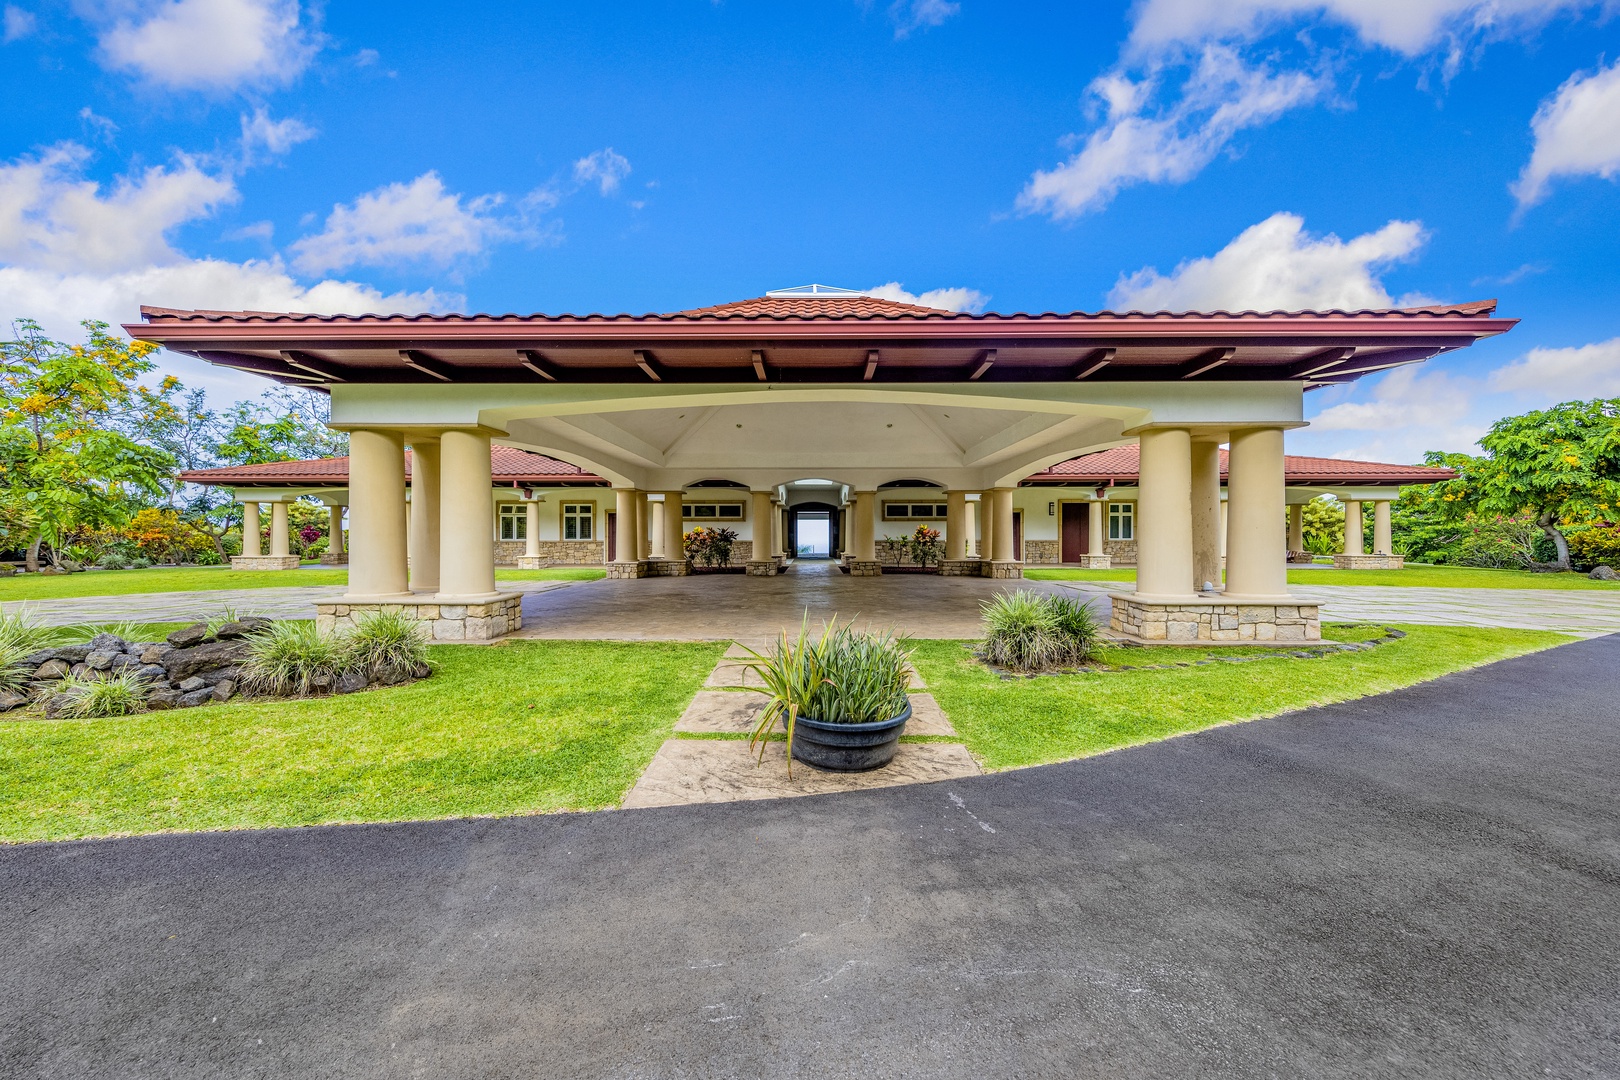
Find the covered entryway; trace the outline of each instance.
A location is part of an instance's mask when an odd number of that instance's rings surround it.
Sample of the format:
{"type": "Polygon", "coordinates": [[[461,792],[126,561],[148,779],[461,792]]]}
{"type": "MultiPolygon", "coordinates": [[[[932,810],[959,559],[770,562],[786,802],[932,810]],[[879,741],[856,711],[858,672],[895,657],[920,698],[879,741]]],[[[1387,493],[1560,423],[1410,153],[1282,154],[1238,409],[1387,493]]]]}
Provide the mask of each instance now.
{"type": "Polygon", "coordinates": [[[1065,563],[1080,563],[1086,555],[1091,554],[1089,543],[1089,518],[1092,508],[1089,503],[1065,501],[1060,504],[1061,524],[1060,547],[1060,562],[1065,563]]]}
{"type": "Polygon", "coordinates": [[[797,558],[830,559],[841,551],[841,538],[839,534],[839,508],[829,503],[811,502],[794,505],[789,512],[789,537],[790,549],[797,558]]]}

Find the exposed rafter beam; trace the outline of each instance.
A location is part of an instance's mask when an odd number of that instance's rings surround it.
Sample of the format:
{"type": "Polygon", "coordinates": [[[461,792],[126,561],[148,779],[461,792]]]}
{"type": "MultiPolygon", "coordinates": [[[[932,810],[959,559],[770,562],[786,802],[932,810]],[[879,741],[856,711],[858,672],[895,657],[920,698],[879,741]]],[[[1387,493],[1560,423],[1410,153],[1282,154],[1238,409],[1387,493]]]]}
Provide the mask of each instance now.
{"type": "Polygon", "coordinates": [[[519,350],[519,362],[521,366],[544,379],[554,382],[560,381],[557,369],[538,350],[519,350]]]}
{"type": "Polygon", "coordinates": [[[1236,353],[1235,347],[1209,349],[1183,366],[1180,376],[1183,380],[1195,378],[1229,362],[1236,353]]]}
{"type": "Polygon", "coordinates": [[[348,381],[333,370],[332,366],[306,353],[294,351],[283,351],[279,354],[287,364],[328,381],[343,382],[348,381]]]}
{"type": "Polygon", "coordinates": [[[1421,362],[1421,359],[1405,359],[1379,363],[1367,362],[1366,364],[1346,369],[1336,369],[1308,379],[1308,383],[1323,385],[1348,384],[1363,375],[1421,362]]]}
{"type": "Polygon", "coordinates": [[[764,351],[754,350],[751,354],[752,363],[757,379],[762,382],[768,381],[768,374],[765,365],[764,351]]]}
{"type": "Polygon", "coordinates": [[[980,353],[975,370],[969,376],[969,381],[977,381],[993,367],[996,361],[997,353],[993,348],[980,353]]]}
{"type": "Polygon", "coordinates": [[[400,350],[399,355],[402,361],[411,368],[438,380],[444,382],[452,382],[453,378],[440,361],[419,350],[400,350]]]}
{"type": "Polygon", "coordinates": [[[865,368],[863,376],[863,381],[873,381],[876,372],[879,364],[879,350],[870,350],[867,354],[865,368]]]}
{"type": "Polygon", "coordinates": [[[307,382],[319,382],[320,377],[306,371],[290,368],[282,361],[275,361],[231,353],[212,351],[200,351],[191,354],[215,365],[281,379],[289,379],[307,382]]]}
{"type": "Polygon", "coordinates": [[[1112,363],[1116,355],[1116,349],[1110,348],[1102,348],[1094,350],[1077,364],[1074,379],[1079,380],[1087,378],[1112,363]]]}
{"type": "Polygon", "coordinates": [[[1290,372],[1290,377],[1303,378],[1325,371],[1349,360],[1354,356],[1356,351],[1353,347],[1329,349],[1319,353],[1302,362],[1290,372]]]}
{"type": "Polygon", "coordinates": [[[1322,373],[1315,381],[1334,379],[1344,376],[1358,375],[1422,361],[1451,350],[1424,348],[1389,349],[1381,353],[1367,355],[1358,360],[1350,361],[1322,373]]]}
{"type": "Polygon", "coordinates": [[[636,364],[653,382],[662,382],[663,380],[656,361],[650,352],[645,350],[635,350],[634,355],[636,364]]]}

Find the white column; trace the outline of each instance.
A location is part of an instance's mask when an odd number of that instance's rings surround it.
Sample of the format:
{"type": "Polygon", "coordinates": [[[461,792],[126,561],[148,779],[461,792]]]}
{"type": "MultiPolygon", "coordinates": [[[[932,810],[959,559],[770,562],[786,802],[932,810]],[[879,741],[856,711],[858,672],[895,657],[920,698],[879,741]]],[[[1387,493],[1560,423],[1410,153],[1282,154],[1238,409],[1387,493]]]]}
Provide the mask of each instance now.
{"type": "Polygon", "coordinates": [[[650,558],[661,560],[666,560],[665,502],[660,501],[656,502],[649,500],[648,505],[650,517],[649,530],[650,558]]]}
{"type": "Polygon", "coordinates": [[[951,490],[947,492],[947,508],[945,532],[945,558],[952,560],[964,560],[967,556],[967,528],[968,510],[965,491],[951,490]]]}
{"type": "Polygon", "coordinates": [[[540,517],[540,503],[538,499],[527,501],[525,508],[526,512],[525,531],[525,557],[538,558],[541,551],[539,547],[540,517]]]}
{"type": "Polygon", "coordinates": [[[1094,555],[1106,555],[1106,520],[1108,509],[1107,503],[1103,501],[1094,501],[1089,504],[1088,519],[1088,553],[1094,555]]]}
{"type": "Polygon", "coordinates": [[[789,555],[786,549],[787,537],[787,521],[788,507],[786,503],[778,503],[773,518],[774,529],[773,536],[773,555],[783,557],[789,555]]]}
{"type": "Polygon", "coordinates": [[[769,561],[772,553],[772,523],[775,512],[771,491],[753,491],[751,495],[750,513],[752,518],[751,531],[753,537],[751,561],[760,562],[769,561]]]}
{"type": "Polygon", "coordinates": [[[856,492],[854,498],[852,558],[857,561],[876,561],[875,538],[875,492],[856,492]]]}
{"type": "Polygon", "coordinates": [[[1191,498],[1192,482],[1190,433],[1181,427],[1143,431],[1140,437],[1140,474],[1136,529],[1138,555],[1137,596],[1155,599],[1186,599],[1193,594],[1193,566],[1191,498]]]}
{"type": "Polygon", "coordinates": [[[636,561],[636,545],[634,539],[636,490],[628,488],[615,489],[616,502],[615,545],[614,561],[627,563],[636,561]]]}
{"type": "Polygon", "coordinates": [[[1015,562],[1013,526],[1013,490],[1009,488],[995,488],[992,492],[992,511],[994,519],[993,544],[993,562],[1015,562]]]}
{"type": "Polygon", "coordinates": [[[350,511],[351,537],[348,599],[409,599],[411,595],[407,589],[403,439],[397,431],[362,429],[350,432],[350,511]]]}
{"type": "Polygon", "coordinates": [[[1346,515],[1343,554],[1360,555],[1365,553],[1364,546],[1361,505],[1359,501],[1344,501],[1346,515]]]}
{"type": "Polygon", "coordinates": [[[471,600],[496,594],[494,571],[494,508],[491,479],[490,435],[480,431],[448,428],[440,436],[441,489],[440,494],[440,597],[471,600]]]}
{"type": "Polygon", "coordinates": [[[1290,551],[1304,551],[1303,524],[1303,504],[1296,504],[1289,507],[1289,522],[1288,547],[1290,551]]]}
{"type": "Polygon", "coordinates": [[[993,559],[996,525],[993,503],[993,490],[982,491],[979,503],[979,541],[978,548],[980,559],[987,562],[993,559]]]}
{"type": "Polygon", "coordinates": [[[243,502],[243,531],[242,552],[243,556],[259,556],[262,552],[262,544],[259,503],[255,501],[243,502]]]}
{"type": "Polygon", "coordinates": [[[1230,541],[1226,595],[1231,598],[1251,598],[1271,600],[1287,597],[1285,512],[1284,435],[1280,428],[1257,428],[1231,432],[1228,487],[1230,541]]]}
{"type": "Polygon", "coordinates": [[[411,440],[409,561],[411,590],[415,592],[437,593],[441,587],[442,471],[439,439],[422,435],[411,440]]]}
{"type": "Polygon", "coordinates": [[[685,560],[682,491],[665,491],[664,496],[664,512],[663,523],[664,533],[663,546],[666,560],[680,562],[685,560]]]}
{"type": "Polygon", "coordinates": [[[331,504],[329,508],[329,523],[328,554],[333,555],[339,555],[344,553],[343,518],[344,508],[342,504],[331,504]]]}
{"type": "Polygon", "coordinates": [[[1374,502],[1374,554],[1392,555],[1392,534],[1391,503],[1387,499],[1374,502]]]}
{"type": "Polygon", "coordinates": [[[965,503],[964,519],[964,542],[965,558],[976,558],[979,554],[979,541],[977,524],[979,508],[981,504],[981,500],[972,500],[965,503]]]}
{"type": "Polygon", "coordinates": [[[650,558],[649,528],[650,516],[648,492],[638,491],[635,499],[636,521],[636,556],[639,561],[650,558]]]}
{"type": "Polygon", "coordinates": [[[282,557],[290,555],[290,546],[288,528],[288,504],[283,501],[271,502],[270,555],[282,557]]]}
{"type": "Polygon", "coordinates": [[[1191,442],[1191,519],[1194,566],[1193,581],[1195,588],[1202,592],[1207,584],[1218,590],[1221,585],[1220,542],[1221,496],[1219,460],[1219,444],[1212,440],[1199,439],[1191,442]]]}

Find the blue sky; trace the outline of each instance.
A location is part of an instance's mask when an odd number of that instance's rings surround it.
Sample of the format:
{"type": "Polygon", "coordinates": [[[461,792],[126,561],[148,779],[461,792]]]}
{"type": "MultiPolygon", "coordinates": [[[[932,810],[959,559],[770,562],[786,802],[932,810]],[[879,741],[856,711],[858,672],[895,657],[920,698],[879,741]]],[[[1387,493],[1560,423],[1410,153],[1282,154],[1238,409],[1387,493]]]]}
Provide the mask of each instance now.
{"type": "MultiPolygon", "coordinates": [[[[18,0],[0,5],[0,76],[10,108],[0,115],[0,317],[34,317],[63,337],[82,316],[130,322],[139,305],[313,310],[666,311],[757,295],[770,288],[816,281],[975,310],[1368,306],[1495,297],[1521,327],[1459,356],[1308,396],[1312,427],[1289,437],[1292,451],[1407,461],[1430,449],[1467,449],[1493,417],[1566,399],[1620,392],[1620,6],[1568,0],[1151,0],[1114,6],[914,0],[785,5],[701,0],[585,5],[301,5],[293,0],[18,0]]],[[[175,357],[169,367],[221,398],[255,394],[258,385],[175,357]]]]}

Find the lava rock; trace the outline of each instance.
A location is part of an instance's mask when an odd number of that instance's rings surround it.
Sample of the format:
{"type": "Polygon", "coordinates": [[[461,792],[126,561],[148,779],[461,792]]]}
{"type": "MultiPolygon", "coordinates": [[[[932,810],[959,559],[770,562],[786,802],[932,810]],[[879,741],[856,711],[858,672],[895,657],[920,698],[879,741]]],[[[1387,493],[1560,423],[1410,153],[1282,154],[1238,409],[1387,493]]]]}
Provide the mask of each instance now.
{"type": "Polygon", "coordinates": [[[28,704],[30,699],[26,696],[10,691],[0,691],[0,712],[7,712],[28,704]]]}
{"type": "Polygon", "coordinates": [[[92,670],[101,671],[109,670],[115,657],[123,654],[101,650],[95,650],[88,654],[84,663],[92,670]]]}
{"type": "Polygon", "coordinates": [[[231,641],[206,643],[186,648],[177,648],[164,657],[163,664],[171,680],[179,682],[193,675],[229,665],[241,664],[250,656],[250,648],[247,642],[239,639],[231,641]]]}
{"type": "Polygon", "coordinates": [[[53,659],[61,660],[70,665],[82,663],[91,651],[88,646],[66,646],[42,650],[29,655],[22,663],[37,666],[53,659]]]}
{"type": "Polygon", "coordinates": [[[365,674],[358,671],[348,671],[339,677],[333,688],[336,693],[345,694],[365,690],[369,684],[365,674]]]}
{"type": "Polygon", "coordinates": [[[325,673],[314,675],[310,680],[310,684],[313,689],[320,690],[329,690],[332,686],[333,682],[332,675],[325,673]]]}
{"type": "Polygon", "coordinates": [[[381,685],[390,686],[406,681],[411,677],[409,672],[398,668],[390,667],[385,667],[378,672],[376,681],[381,685]]]}
{"type": "Polygon", "coordinates": [[[240,681],[241,675],[241,665],[230,665],[225,667],[202,673],[200,677],[203,681],[204,685],[213,686],[223,681],[240,681]]]}
{"type": "Polygon", "coordinates": [[[113,656],[108,666],[107,670],[114,673],[118,673],[130,669],[137,669],[141,667],[141,663],[137,658],[125,653],[120,653],[113,656]]]}
{"type": "Polygon", "coordinates": [[[206,623],[196,623],[190,626],[174,631],[167,635],[166,640],[171,646],[177,649],[185,649],[200,645],[208,639],[208,628],[206,623]]]}
{"type": "Polygon", "coordinates": [[[70,675],[75,678],[82,678],[91,671],[87,664],[81,662],[73,665],[70,669],[70,675]]]}
{"type": "Polygon", "coordinates": [[[128,643],[120,637],[110,633],[103,632],[95,635],[88,644],[92,652],[102,652],[121,653],[126,650],[128,643]]]}
{"type": "Polygon", "coordinates": [[[168,683],[167,671],[160,665],[147,665],[138,668],[137,675],[144,680],[155,683],[168,683]]]}
{"type": "Polygon", "coordinates": [[[420,663],[414,668],[413,675],[416,679],[428,678],[432,673],[431,667],[425,663],[420,663]]]}
{"type": "Polygon", "coordinates": [[[55,693],[45,698],[43,704],[44,715],[48,718],[58,718],[72,702],[74,694],[55,693]]]}
{"type": "Polygon", "coordinates": [[[226,623],[217,628],[215,635],[218,640],[238,639],[252,633],[266,628],[273,624],[271,619],[255,616],[247,616],[240,619],[226,623]]]}
{"type": "Polygon", "coordinates": [[[173,651],[174,646],[167,643],[159,643],[147,646],[139,653],[139,658],[143,664],[161,664],[166,656],[173,651]]]}
{"type": "Polygon", "coordinates": [[[193,707],[202,705],[213,700],[214,688],[205,688],[180,695],[177,703],[178,707],[193,707]]]}
{"type": "Polygon", "coordinates": [[[236,682],[231,679],[224,679],[212,686],[213,699],[220,702],[229,701],[236,693],[236,682]]]}
{"type": "Polygon", "coordinates": [[[177,685],[178,689],[183,693],[189,693],[197,691],[204,688],[207,684],[203,678],[199,676],[193,676],[180,681],[177,685]]]}
{"type": "Polygon", "coordinates": [[[161,688],[151,691],[148,695],[146,701],[148,709],[159,710],[171,709],[178,707],[181,695],[178,691],[166,688],[161,688]]]}
{"type": "Polygon", "coordinates": [[[70,672],[71,666],[63,660],[53,658],[42,663],[34,670],[33,678],[41,680],[56,680],[66,677],[70,672]]]}
{"type": "Polygon", "coordinates": [[[1620,573],[1618,573],[1612,568],[1606,565],[1599,565],[1592,570],[1588,575],[1590,579],[1605,581],[1613,581],[1620,580],[1620,573]]]}

